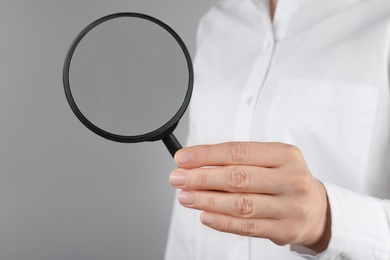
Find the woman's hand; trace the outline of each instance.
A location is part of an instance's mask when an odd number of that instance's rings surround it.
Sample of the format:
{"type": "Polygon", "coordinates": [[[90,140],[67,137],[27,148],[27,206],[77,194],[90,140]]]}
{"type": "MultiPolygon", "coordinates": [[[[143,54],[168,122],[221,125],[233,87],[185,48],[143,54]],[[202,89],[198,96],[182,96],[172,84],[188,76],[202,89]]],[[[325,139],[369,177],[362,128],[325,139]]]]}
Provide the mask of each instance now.
{"type": "Polygon", "coordinates": [[[179,194],[179,201],[183,206],[204,211],[201,216],[202,223],[216,230],[247,236],[271,239],[276,245],[284,245],[289,244],[306,246],[318,252],[325,250],[330,238],[330,229],[329,208],[325,189],[321,183],[312,176],[299,149],[291,145],[279,143],[245,143],[233,142],[214,145],[203,145],[186,148],[176,152],[175,161],[180,168],[170,174],[170,181],[173,186],[182,190],[179,194]]]}

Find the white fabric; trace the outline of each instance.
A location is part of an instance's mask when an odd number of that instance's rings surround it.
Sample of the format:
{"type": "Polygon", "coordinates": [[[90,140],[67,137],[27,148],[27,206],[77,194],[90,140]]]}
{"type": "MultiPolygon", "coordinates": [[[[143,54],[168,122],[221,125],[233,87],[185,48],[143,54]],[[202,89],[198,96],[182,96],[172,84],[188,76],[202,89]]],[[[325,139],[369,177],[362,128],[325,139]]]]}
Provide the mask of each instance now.
{"type": "Polygon", "coordinates": [[[390,171],[390,102],[389,79],[390,45],[390,0],[279,0],[274,20],[270,21],[268,0],[224,0],[218,2],[203,18],[199,27],[195,68],[195,88],[190,107],[190,129],[188,145],[234,141],[276,141],[294,144],[301,149],[314,176],[325,184],[330,201],[332,217],[332,236],[328,249],[315,257],[306,248],[296,247],[279,247],[264,239],[251,238],[218,232],[203,226],[199,220],[200,212],[184,208],[175,202],[166,255],[166,260],[293,259],[390,259],[390,200],[390,171]]]}

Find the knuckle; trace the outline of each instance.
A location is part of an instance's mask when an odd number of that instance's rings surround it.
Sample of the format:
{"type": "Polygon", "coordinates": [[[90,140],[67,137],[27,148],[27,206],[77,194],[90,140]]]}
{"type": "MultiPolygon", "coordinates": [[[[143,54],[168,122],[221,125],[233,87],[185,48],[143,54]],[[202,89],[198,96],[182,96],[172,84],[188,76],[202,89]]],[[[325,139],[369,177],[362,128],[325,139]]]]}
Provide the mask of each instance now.
{"type": "Polygon", "coordinates": [[[235,166],[231,167],[230,172],[228,175],[228,187],[234,190],[235,191],[239,191],[243,189],[247,188],[251,181],[251,177],[249,173],[244,170],[243,167],[242,167],[235,166]]]}
{"type": "Polygon", "coordinates": [[[285,246],[289,243],[287,243],[285,238],[281,239],[275,239],[271,240],[272,242],[278,246],[285,246]]]}
{"type": "Polygon", "coordinates": [[[234,162],[241,162],[247,155],[247,147],[244,143],[240,142],[230,142],[227,147],[228,151],[227,151],[230,156],[231,156],[231,160],[234,162]]]}
{"type": "Polygon", "coordinates": [[[249,236],[254,236],[256,231],[256,226],[254,221],[252,220],[244,220],[241,226],[240,231],[240,235],[249,236]]]}
{"type": "Polygon", "coordinates": [[[200,171],[197,173],[196,174],[196,185],[201,188],[202,187],[207,187],[208,182],[207,177],[208,176],[204,173],[200,171]]]}
{"type": "Polygon", "coordinates": [[[299,195],[303,196],[308,195],[310,195],[312,191],[313,182],[313,178],[309,175],[305,174],[301,174],[303,175],[299,177],[301,178],[297,178],[297,182],[294,186],[295,188],[295,192],[299,195]]]}
{"type": "Polygon", "coordinates": [[[286,244],[294,244],[298,241],[299,241],[301,236],[300,234],[302,229],[301,227],[297,227],[297,225],[290,225],[289,233],[288,231],[285,235],[284,242],[286,244]]]}
{"type": "Polygon", "coordinates": [[[221,231],[226,232],[231,232],[233,227],[233,223],[231,219],[227,219],[225,223],[221,228],[221,231]]]}
{"type": "Polygon", "coordinates": [[[215,203],[216,205],[215,198],[214,196],[209,196],[207,199],[207,209],[211,210],[215,208],[215,203]]]}
{"type": "Polygon", "coordinates": [[[303,202],[302,204],[301,202],[299,207],[298,214],[298,218],[302,220],[308,219],[310,218],[311,210],[311,206],[307,203],[303,202]]]}
{"type": "Polygon", "coordinates": [[[306,203],[304,203],[301,207],[300,213],[301,215],[300,219],[308,219],[310,217],[311,209],[310,205],[306,203]]]}
{"type": "Polygon", "coordinates": [[[239,195],[236,206],[236,210],[238,215],[241,216],[247,216],[252,214],[253,212],[253,203],[252,199],[248,196],[244,195],[239,195]]]}
{"type": "Polygon", "coordinates": [[[298,231],[296,225],[295,225],[292,223],[284,223],[281,227],[285,231],[280,234],[282,235],[277,237],[273,239],[272,238],[272,242],[279,246],[284,246],[288,244],[293,244],[297,241],[299,240],[299,229],[298,231]]]}
{"type": "Polygon", "coordinates": [[[289,159],[293,161],[301,161],[303,160],[303,156],[301,150],[297,147],[293,145],[288,144],[284,144],[284,147],[286,152],[289,159]]]}

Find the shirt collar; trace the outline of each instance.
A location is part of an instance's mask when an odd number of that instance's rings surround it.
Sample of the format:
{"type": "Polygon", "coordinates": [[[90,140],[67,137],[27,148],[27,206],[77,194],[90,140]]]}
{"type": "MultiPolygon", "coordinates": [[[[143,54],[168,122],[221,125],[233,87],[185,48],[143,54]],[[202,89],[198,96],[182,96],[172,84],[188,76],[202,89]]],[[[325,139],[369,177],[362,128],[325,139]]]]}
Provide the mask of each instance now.
{"type": "MultiPolygon", "coordinates": [[[[355,4],[362,2],[367,0],[342,0],[344,1],[336,0],[278,0],[278,4],[276,10],[273,22],[273,32],[276,40],[280,40],[326,18],[343,10],[355,4]]],[[[269,15],[269,0],[251,0],[254,4],[264,12],[264,15],[269,15]]]]}
{"type": "MultiPolygon", "coordinates": [[[[275,39],[281,39],[287,32],[290,25],[290,21],[293,19],[296,12],[302,8],[308,3],[315,0],[278,0],[277,8],[275,12],[274,19],[272,23],[272,26],[275,39]]],[[[251,0],[254,4],[256,6],[263,12],[263,15],[269,18],[269,9],[270,7],[269,0],[251,0]]]]}
{"type": "MultiPolygon", "coordinates": [[[[291,6],[291,7],[304,4],[304,3],[314,1],[312,0],[278,0],[278,6],[281,3],[287,7],[291,6]]],[[[267,4],[269,7],[269,0],[250,0],[256,5],[257,5],[261,2],[267,4]]]]}

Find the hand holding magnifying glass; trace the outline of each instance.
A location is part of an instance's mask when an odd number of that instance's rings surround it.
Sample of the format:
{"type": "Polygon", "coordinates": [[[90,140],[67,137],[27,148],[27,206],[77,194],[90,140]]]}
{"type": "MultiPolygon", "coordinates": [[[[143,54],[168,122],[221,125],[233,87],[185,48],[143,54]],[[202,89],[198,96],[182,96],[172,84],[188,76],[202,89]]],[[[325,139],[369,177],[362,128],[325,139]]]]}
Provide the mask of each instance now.
{"type": "MultiPolygon", "coordinates": [[[[92,131],[105,138],[115,141],[128,143],[163,140],[172,156],[182,147],[172,133],[189,104],[193,86],[193,71],[190,55],[182,40],[170,27],[155,18],[137,13],[119,13],[104,17],[90,24],[76,37],[69,50],[65,60],[63,75],[65,93],[72,110],[81,122],[92,131]]],[[[235,156],[225,154],[227,144],[205,147],[188,148],[184,151],[196,152],[196,159],[186,164],[178,163],[182,168],[171,175],[171,181],[174,186],[185,190],[179,197],[184,206],[206,211],[202,216],[203,223],[217,230],[244,235],[268,238],[279,244],[313,242],[327,225],[324,221],[327,205],[325,191],[321,184],[313,179],[306,167],[301,167],[295,176],[297,165],[304,165],[300,159],[290,167],[293,160],[286,160],[289,164],[284,165],[280,174],[280,165],[274,165],[269,154],[259,155],[263,151],[269,152],[271,148],[259,149],[270,144],[247,144],[254,152],[232,163],[228,161],[235,156]],[[313,218],[302,218],[301,209],[309,199],[321,214],[316,214],[322,221],[313,221],[313,218]],[[312,223],[318,229],[317,236],[301,236],[302,227],[312,223]],[[258,224],[264,222],[263,217],[268,228],[268,233],[261,233],[258,224]],[[241,185],[239,180],[257,180],[247,187],[241,185]],[[301,182],[312,184],[302,190],[300,180],[311,180],[301,182]],[[239,182],[228,185],[224,185],[226,179],[239,182]],[[295,233],[291,234],[294,229],[284,228],[292,225],[296,223],[295,233]],[[286,179],[285,171],[289,167],[290,179],[286,179]],[[206,182],[198,182],[195,180],[207,178],[211,179],[206,182]],[[316,190],[316,196],[304,196],[313,194],[312,190],[316,190]],[[242,172],[251,177],[243,178],[242,172]],[[269,205],[268,210],[260,206],[269,205]],[[228,205],[238,205],[235,209],[228,205]],[[263,173],[273,171],[272,175],[263,173]],[[205,167],[218,165],[223,167],[205,167]],[[214,156],[207,156],[212,151],[214,156]],[[294,241],[290,238],[300,237],[294,241]],[[273,183],[274,189],[270,189],[273,183]],[[321,226],[316,225],[321,222],[321,226]]],[[[278,150],[275,154],[283,154],[285,146],[272,145],[272,149],[278,150]]],[[[324,243],[320,243],[320,252],[329,240],[328,233],[324,233],[324,243]]],[[[233,155],[241,154],[233,151],[233,155]]]]}

